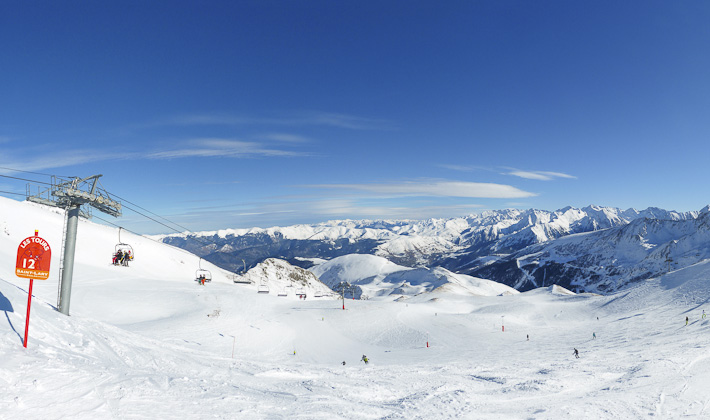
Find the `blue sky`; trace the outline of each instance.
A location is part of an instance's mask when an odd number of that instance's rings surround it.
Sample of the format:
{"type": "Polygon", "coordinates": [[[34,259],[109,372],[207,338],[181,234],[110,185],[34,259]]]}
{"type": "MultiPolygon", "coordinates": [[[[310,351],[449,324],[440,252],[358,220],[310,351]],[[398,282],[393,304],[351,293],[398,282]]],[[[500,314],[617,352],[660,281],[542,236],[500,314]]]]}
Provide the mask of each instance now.
{"type": "MultiPolygon", "coordinates": [[[[662,2],[658,1],[259,1],[0,1],[0,167],[36,172],[31,174],[2,169],[0,174],[48,182],[48,174],[85,177],[99,173],[105,190],[194,231],[356,219],[453,217],[500,208],[536,208],[549,210],[590,204],[639,209],[654,206],[681,211],[698,210],[710,202],[707,169],[710,146],[710,3],[705,1],[662,2]]],[[[166,228],[126,209],[122,218],[101,217],[139,233],[168,233],[166,228]]],[[[26,182],[0,177],[2,195],[22,200],[26,182]]]]}

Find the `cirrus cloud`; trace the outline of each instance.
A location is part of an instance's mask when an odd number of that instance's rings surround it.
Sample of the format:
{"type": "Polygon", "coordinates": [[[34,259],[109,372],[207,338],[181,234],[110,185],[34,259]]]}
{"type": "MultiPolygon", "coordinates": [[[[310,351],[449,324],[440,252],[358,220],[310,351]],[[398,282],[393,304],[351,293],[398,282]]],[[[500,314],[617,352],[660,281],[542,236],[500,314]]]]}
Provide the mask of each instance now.
{"type": "Polygon", "coordinates": [[[423,181],[412,181],[392,183],[338,184],[320,184],[303,186],[308,188],[329,189],[336,189],[346,191],[360,191],[390,197],[425,196],[475,198],[519,198],[536,196],[536,193],[524,191],[512,186],[503,184],[440,180],[425,180],[423,181]]]}
{"type": "Polygon", "coordinates": [[[558,172],[544,171],[526,171],[514,169],[505,174],[523,178],[527,179],[548,181],[557,178],[577,179],[576,177],[568,174],[558,172]]]}

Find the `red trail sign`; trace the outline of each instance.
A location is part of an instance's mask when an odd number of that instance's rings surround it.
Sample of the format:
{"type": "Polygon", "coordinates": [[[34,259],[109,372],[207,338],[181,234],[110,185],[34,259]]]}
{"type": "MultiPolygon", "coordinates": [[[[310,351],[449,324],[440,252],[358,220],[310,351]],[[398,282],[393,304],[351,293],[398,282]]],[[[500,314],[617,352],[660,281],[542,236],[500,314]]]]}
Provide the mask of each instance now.
{"type": "Polygon", "coordinates": [[[51,249],[46,240],[38,236],[38,232],[36,231],[35,236],[28,237],[22,241],[18,247],[16,266],[16,274],[18,277],[34,279],[45,280],[49,277],[49,272],[51,260],[51,249]]]}
{"type": "Polygon", "coordinates": [[[39,231],[35,230],[35,235],[27,238],[22,241],[18,247],[16,266],[16,276],[30,279],[28,298],[25,334],[23,345],[27,347],[28,332],[33,284],[34,279],[46,280],[49,276],[51,257],[51,249],[47,241],[37,235],[39,231]]]}

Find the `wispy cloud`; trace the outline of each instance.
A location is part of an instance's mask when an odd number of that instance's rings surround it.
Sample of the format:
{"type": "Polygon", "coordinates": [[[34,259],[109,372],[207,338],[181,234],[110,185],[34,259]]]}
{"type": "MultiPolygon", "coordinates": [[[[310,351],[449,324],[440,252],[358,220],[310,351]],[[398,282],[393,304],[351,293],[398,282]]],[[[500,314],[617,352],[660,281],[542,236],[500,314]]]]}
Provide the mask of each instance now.
{"type": "Polygon", "coordinates": [[[451,217],[469,214],[484,207],[484,206],[477,204],[436,205],[420,206],[402,205],[386,206],[367,206],[355,200],[349,200],[345,199],[341,200],[320,200],[308,203],[304,203],[307,210],[306,214],[314,214],[329,218],[356,218],[379,219],[424,219],[434,217],[451,217]]]}
{"type": "Polygon", "coordinates": [[[62,151],[52,148],[50,153],[46,154],[35,151],[23,153],[32,157],[8,156],[0,155],[0,167],[15,168],[21,168],[26,171],[38,171],[104,161],[131,160],[141,160],[174,159],[200,157],[246,158],[253,157],[295,157],[310,156],[305,152],[271,147],[259,142],[251,142],[218,138],[203,138],[183,141],[172,147],[160,150],[144,151],[93,149],[75,149],[62,151]]]}
{"type": "Polygon", "coordinates": [[[294,134],[284,133],[267,133],[258,137],[267,140],[289,143],[306,143],[312,141],[304,136],[294,134]]]}
{"type": "Polygon", "coordinates": [[[512,169],[505,174],[523,178],[527,179],[548,181],[557,178],[577,179],[576,177],[568,174],[558,172],[542,171],[525,171],[521,170],[512,169]]]}
{"type": "Polygon", "coordinates": [[[550,171],[527,171],[514,168],[505,167],[503,168],[488,167],[473,165],[441,164],[437,166],[447,169],[460,172],[488,171],[493,172],[499,172],[504,169],[503,174],[515,176],[527,179],[548,181],[557,178],[577,179],[576,177],[568,174],[550,171]]]}
{"type": "MultiPolygon", "coordinates": [[[[167,186],[189,187],[200,186],[223,185],[228,185],[241,184],[242,181],[233,180],[235,181],[211,181],[193,182],[171,183],[163,184],[167,186]]],[[[204,202],[204,198],[200,197],[199,199],[193,200],[195,201],[204,202]]]]}
{"type": "Polygon", "coordinates": [[[444,164],[441,164],[437,166],[447,169],[460,172],[488,171],[493,171],[493,169],[491,168],[481,166],[471,165],[444,164]]]}
{"type": "Polygon", "coordinates": [[[394,129],[394,123],[383,119],[377,119],[337,113],[317,112],[311,112],[302,117],[304,122],[311,124],[329,126],[357,130],[389,130],[394,129]]]}
{"type": "Polygon", "coordinates": [[[264,126],[303,126],[307,125],[318,126],[326,126],[354,130],[391,130],[395,128],[394,123],[387,120],[340,113],[312,111],[297,112],[276,116],[237,115],[220,113],[208,114],[193,114],[172,116],[145,123],[133,125],[132,128],[147,128],[163,126],[195,126],[199,125],[214,126],[224,125],[233,126],[249,125],[264,126]]]}
{"type": "Polygon", "coordinates": [[[308,185],[304,187],[324,189],[335,189],[345,191],[362,191],[389,197],[400,197],[423,196],[477,198],[516,198],[536,196],[536,193],[524,191],[512,186],[503,184],[440,180],[435,181],[425,180],[423,181],[414,181],[393,183],[361,184],[326,184],[308,185]]]}
{"type": "Polygon", "coordinates": [[[89,149],[74,149],[65,151],[57,150],[53,150],[51,154],[44,155],[36,153],[30,158],[24,159],[16,157],[10,158],[0,163],[0,166],[15,168],[20,168],[26,171],[39,171],[47,169],[58,168],[100,161],[121,159],[134,157],[136,155],[129,153],[113,153],[89,149]]]}
{"type": "Polygon", "coordinates": [[[206,217],[213,222],[215,229],[228,227],[239,228],[286,226],[302,223],[317,223],[327,219],[331,220],[344,219],[405,219],[418,220],[430,218],[453,217],[465,216],[481,210],[485,206],[477,204],[425,205],[409,205],[402,203],[391,205],[368,205],[357,199],[324,199],[320,200],[301,200],[253,203],[249,204],[204,206],[194,207],[187,211],[183,210],[170,215],[171,219],[188,226],[193,223],[201,223],[204,230],[204,221],[206,217]],[[235,226],[235,220],[240,224],[235,226]]]}
{"type": "Polygon", "coordinates": [[[155,151],[144,155],[145,158],[152,159],[168,159],[192,157],[233,157],[266,156],[305,156],[306,153],[287,150],[268,148],[261,143],[217,138],[204,138],[202,139],[196,139],[185,142],[185,147],[159,151],[155,151]]]}

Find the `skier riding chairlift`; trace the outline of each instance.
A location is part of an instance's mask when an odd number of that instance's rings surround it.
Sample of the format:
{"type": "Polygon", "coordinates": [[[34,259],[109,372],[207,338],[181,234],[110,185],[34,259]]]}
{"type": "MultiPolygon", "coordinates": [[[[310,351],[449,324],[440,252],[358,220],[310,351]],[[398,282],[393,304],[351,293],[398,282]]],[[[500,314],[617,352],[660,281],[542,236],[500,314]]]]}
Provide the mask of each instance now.
{"type": "MultiPolygon", "coordinates": [[[[123,260],[119,262],[123,265],[128,266],[128,261],[132,261],[134,257],[133,249],[131,245],[127,243],[121,242],[121,233],[122,227],[119,227],[119,234],[118,232],[119,239],[119,243],[115,245],[115,250],[114,257],[120,254],[122,259],[123,260]]],[[[116,262],[113,263],[116,264],[116,262]]]]}

